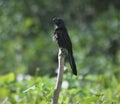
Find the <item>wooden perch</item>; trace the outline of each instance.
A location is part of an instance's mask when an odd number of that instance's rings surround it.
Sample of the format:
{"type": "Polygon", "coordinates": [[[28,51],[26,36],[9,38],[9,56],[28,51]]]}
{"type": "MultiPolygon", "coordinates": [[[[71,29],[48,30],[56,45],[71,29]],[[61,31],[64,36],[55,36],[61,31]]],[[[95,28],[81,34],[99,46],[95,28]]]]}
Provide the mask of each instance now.
{"type": "Polygon", "coordinates": [[[53,104],[57,104],[58,102],[59,95],[62,83],[63,76],[64,68],[64,67],[65,53],[63,48],[59,48],[58,59],[58,72],[56,84],[54,91],[53,100],[53,104]]]}

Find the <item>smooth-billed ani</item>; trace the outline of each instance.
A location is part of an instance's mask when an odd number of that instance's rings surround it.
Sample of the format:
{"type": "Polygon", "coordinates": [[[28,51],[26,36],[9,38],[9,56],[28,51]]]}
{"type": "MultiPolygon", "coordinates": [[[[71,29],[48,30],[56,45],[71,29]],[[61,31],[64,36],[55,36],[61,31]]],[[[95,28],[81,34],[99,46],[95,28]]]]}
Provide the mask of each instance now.
{"type": "Polygon", "coordinates": [[[54,37],[53,37],[56,41],[59,47],[62,48],[66,49],[68,52],[68,56],[70,64],[71,67],[74,74],[75,75],[77,75],[77,71],[76,66],[73,55],[72,46],[72,44],[69,36],[65,25],[63,19],[59,18],[60,17],[57,17],[53,18],[53,21],[55,25],[55,28],[54,37]]]}

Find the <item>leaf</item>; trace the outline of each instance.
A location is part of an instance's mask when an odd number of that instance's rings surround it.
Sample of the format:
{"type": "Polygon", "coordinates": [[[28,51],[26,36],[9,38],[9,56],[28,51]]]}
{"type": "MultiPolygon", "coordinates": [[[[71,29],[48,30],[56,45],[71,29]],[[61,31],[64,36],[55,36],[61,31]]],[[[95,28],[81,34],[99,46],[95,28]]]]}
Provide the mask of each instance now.
{"type": "Polygon", "coordinates": [[[96,102],[100,99],[99,98],[98,96],[89,96],[91,97],[87,97],[83,99],[84,104],[85,103],[88,104],[91,102],[96,102]]]}
{"type": "Polygon", "coordinates": [[[0,84],[4,82],[9,83],[15,80],[15,74],[11,72],[11,73],[5,75],[0,77],[1,81],[0,79],[0,84]]]}

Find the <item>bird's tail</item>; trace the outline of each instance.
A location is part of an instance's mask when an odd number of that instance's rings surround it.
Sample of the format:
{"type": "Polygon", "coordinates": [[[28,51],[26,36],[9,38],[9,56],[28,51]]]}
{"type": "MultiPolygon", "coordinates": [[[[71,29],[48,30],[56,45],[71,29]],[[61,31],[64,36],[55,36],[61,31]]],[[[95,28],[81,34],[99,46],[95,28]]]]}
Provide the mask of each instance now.
{"type": "Polygon", "coordinates": [[[70,64],[71,67],[74,75],[77,75],[77,71],[76,66],[73,55],[72,53],[68,53],[68,56],[70,64]]]}

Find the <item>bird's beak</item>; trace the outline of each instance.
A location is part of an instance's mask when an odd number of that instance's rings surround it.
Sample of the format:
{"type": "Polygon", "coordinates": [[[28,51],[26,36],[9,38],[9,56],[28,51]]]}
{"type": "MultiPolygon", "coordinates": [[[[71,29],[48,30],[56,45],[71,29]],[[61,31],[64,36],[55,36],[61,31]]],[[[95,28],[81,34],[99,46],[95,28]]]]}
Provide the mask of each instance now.
{"type": "Polygon", "coordinates": [[[53,20],[54,23],[57,23],[59,18],[58,17],[54,17],[53,20]]]}
{"type": "Polygon", "coordinates": [[[54,24],[55,23],[56,23],[57,18],[55,16],[53,19],[54,24]]]}

